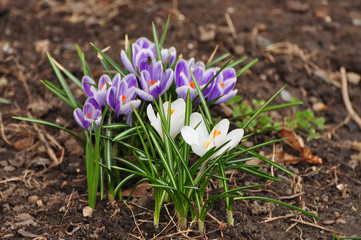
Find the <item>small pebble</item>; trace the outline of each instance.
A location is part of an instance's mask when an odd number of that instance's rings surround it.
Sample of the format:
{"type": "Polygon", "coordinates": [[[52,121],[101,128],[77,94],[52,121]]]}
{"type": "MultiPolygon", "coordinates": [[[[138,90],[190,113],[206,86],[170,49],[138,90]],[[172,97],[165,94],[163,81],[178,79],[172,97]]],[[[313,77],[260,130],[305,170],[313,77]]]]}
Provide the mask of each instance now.
{"type": "Polygon", "coordinates": [[[336,218],[339,218],[341,216],[339,212],[335,211],[334,214],[336,218]]]}
{"type": "Polygon", "coordinates": [[[280,94],[281,98],[284,102],[291,102],[292,100],[292,95],[287,90],[283,90],[280,94]]]}
{"type": "Polygon", "coordinates": [[[66,206],[61,206],[63,207],[60,207],[58,211],[61,212],[65,212],[66,210],[66,206]]]}
{"type": "Polygon", "coordinates": [[[327,15],[323,10],[316,10],[314,14],[316,18],[320,19],[324,19],[327,15]]]}
{"type": "Polygon", "coordinates": [[[86,217],[91,217],[93,212],[93,209],[91,207],[87,206],[83,208],[82,213],[83,211],[83,216],[86,217]]]}
{"type": "Polygon", "coordinates": [[[347,222],[343,219],[339,218],[341,219],[337,219],[336,222],[338,224],[346,224],[347,222]]]}
{"type": "Polygon", "coordinates": [[[30,203],[34,203],[38,201],[39,199],[40,198],[36,195],[31,195],[30,197],[29,195],[28,202],[30,203]]]}
{"type": "Polygon", "coordinates": [[[1,162],[0,160],[0,167],[3,168],[7,166],[8,166],[8,164],[6,160],[2,160],[1,162]]]}
{"type": "Polygon", "coordinates": [[[307,3],[303,3],[299,1],[287,1],[287,9],[291,11],[298,12],[303,12],[307,11],[310,7],[311,6],[307,3]]]}
{"type": "Polygon", "coordinates": [[[352,21],[353,25],[359,27],[361,27],[361,18],[353,18],[352,21]]]}
{"type": "Polygon", "coordinates": [[[358,126],[355,122],[351,121],[346,124],[346,125],[350,133],[354,133],[354,132],[358,131],[359,127],[358,126]]]}
{"type": "Polygon", "coordinates": [[[326,106],[325,104],[321,102],[316,102],[318,103],[314,103],[312,106],[313,111],[317,112],[321,112],[325,110],[326,106]]]}
{"type": "Polygon", "coordinates": [[[244,54],[245,50],[245,47],[241,45],[236,45],[233,50],[234,50],[234,52],[235,54],[240,55],[244,54]]]}
{"type": "Polygon", "coordinates": [[[361,78],[360,74],[353,72],[348,72],[347,74],[348,82],[354,84],[354,85],[358,85],[360,82],[361,78]]]}
{"type": "Polygon", "coordinates": [[[38,200],[37,199],[36,204],[39,208],[42,208],[44,205],[42,201],[43,200],[38,200]]]}
{"type": "Polygon", "coordinates": [[[2,169],[6,172],[11,172],[15,171],[15,167],[11,166],[6,166],[2,169]]]}

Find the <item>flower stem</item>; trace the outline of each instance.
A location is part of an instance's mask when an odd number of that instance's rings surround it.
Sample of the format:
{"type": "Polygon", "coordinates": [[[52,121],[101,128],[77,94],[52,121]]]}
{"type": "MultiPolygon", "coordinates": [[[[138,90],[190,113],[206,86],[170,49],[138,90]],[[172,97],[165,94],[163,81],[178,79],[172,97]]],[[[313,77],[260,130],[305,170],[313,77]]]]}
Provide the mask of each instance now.
{"type": "Polygon", "coordinates": [[[227,222],[229,226],[234,226],[234,224],[233,211],[228,209],[226,210],[227,214],[227,222]]]}
{"type": "Polygon", "coordinates": [[[205,231],[204,225],[204,221],[200,219],[198,219],[198,230],[202,233],[206,232],[205,231]]]}

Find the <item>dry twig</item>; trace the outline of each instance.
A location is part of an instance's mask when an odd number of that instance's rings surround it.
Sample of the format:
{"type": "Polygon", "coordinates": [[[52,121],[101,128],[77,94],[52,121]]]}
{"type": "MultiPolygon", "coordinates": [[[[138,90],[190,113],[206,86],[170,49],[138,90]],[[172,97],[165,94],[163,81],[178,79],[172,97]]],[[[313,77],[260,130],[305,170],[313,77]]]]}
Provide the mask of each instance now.
{"type": "Polygon", "coordinates": [[[349,97],[347,86],[347,80],[346,69],[343,67],[340,68],[341,77],[342,89],[341,87],[342,92],[343,100],[346,108],[348,112],[351,117],[356,123],[359,127],[361,130],[361,119],[359,115],[357,114],[353,108],[352,104],[349,97]]]}

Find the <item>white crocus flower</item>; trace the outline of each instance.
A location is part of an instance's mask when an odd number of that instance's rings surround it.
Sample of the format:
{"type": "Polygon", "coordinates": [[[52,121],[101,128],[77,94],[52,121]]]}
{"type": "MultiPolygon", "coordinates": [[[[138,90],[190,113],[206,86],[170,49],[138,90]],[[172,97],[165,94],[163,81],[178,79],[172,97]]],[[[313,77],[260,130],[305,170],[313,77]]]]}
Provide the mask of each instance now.
{"type": "MultiPolygon", "coordinates": [[[[165,116],[167,120],[168,113],[168,109],[169,110],[171,111],[170,130],[170,136],[174,139],[181,130],[181,129],[184,125],[185,113],[185,108],[186,104],[184,100],[180,98],[170,104],[171,105],[170,110],[169,107],[169,102],[165,102],[163,105],[165,116]]],[[[158,112],[156,116],[153,108],[150,103],[147,108],[147,114],[151,124],[162,138],[163,140],[163,135],[161,123],[161,119],[159,114],[158,112]]]]}
{"type": "Polygon", "coordinates": [[[181,129],[181,133],[183,138],[191,147],[194,153],[201,157],[209,150],[214,147],[218,148],[225,143],[229,142],[211,156],[210,159],[212,159],[220,155],[224,152],[228,150],[233,149],[241,140],[244,134],[244,129],[236,129],[228,133],[229,125],[230,123],[228,119],[223,119],[214,127],[209,134],[204,122],[202,115],[199,113],[192,113],[190,120],[190,126],[186,126],[181,129]]]}

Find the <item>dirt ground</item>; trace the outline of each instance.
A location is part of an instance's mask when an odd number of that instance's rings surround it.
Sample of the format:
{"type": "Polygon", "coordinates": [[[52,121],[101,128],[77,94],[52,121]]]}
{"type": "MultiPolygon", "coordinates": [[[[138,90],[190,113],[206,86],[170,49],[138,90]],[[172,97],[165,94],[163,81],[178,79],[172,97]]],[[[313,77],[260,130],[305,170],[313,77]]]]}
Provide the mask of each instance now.
{"type": "MultiPolygon", "coordinates": [[[[251,0],[206,0],[162,1],[90,0],[86,1],[62,0],[0,0],[0,97],[10,100],[9,104],[0,103],[0,233],[1,239],[240,239],[332,239],[335,234],[339,237],[361,237],[361,129],[347,112],[342,96],[340,68],[345,67],[349,78],[348,93],[355,112],[361,114],[361,88],[360,81],[361,67],[361,0],[305,0],[301,1],[251,0]],[[138,197],[126,203],[119,201],[111,205],[105,200],[98,200],[92,217],[84,217],[82,210],[87,204],[84,150],[71,136],[48,127],[38,126],[13,120],[11,116],[30,116],[53,122],[80,133],[80,129],[73,120],[72,111],[41,84],[40,80],[45,79],[58,83],[45,54],[46,50],[65,67],[78,77],[83,77],[75,47],[77,43],[83,51],[94,74],[99,75],[103,69],[90,42],[102,48],[110,46],[109,55],[119,63],[126,33],[132,41],[142,36],[152,39],[151,24],[153,20],[160,30],[170,13],[172,17],[165,45],[174,46],[185,59],[192,57],[206,61],[218,43],[217,57],[229,51],[236,58],[246,56],[251,60],[258,57],[259,62],[237,80],[238,93],[248,100],[270,97],[285,84],[292,96],[305,103],[299,107],[278,112],[285,117],[295,110],[314,109],[316,116],[326,118],[326,127],[319,139],[306,142],[312,153],[323,160],[323,165],[312,165],[304,162],[286,165],[296,176],[287,176],[276,170],[275,174],[285,181],[270,184],[251,194],[281,200],[317,214],[321,219],[317,220],[272,204],[254,201],[241,201],[234,204],[235,226],[227,228],[223,202],[219,201],[210,212],[205,235],[199,233],[195,224],[186,231],[179,231],[173,222],[172,205],[162,210],[160,230],[152,227],[152,211],[153,201],[150,196],[138,197]]],[[[234,173],[234,185],[257,184],[265,182],[241,173],[234,173]]],[[[286,144],[282,143],[283,150],[294,153],[286,144]]],[[[78,99],[85,99],[80,91],[74,93],[78,99]]],[[[278,97],[275,103],[282,103],[278,97]]]]}

